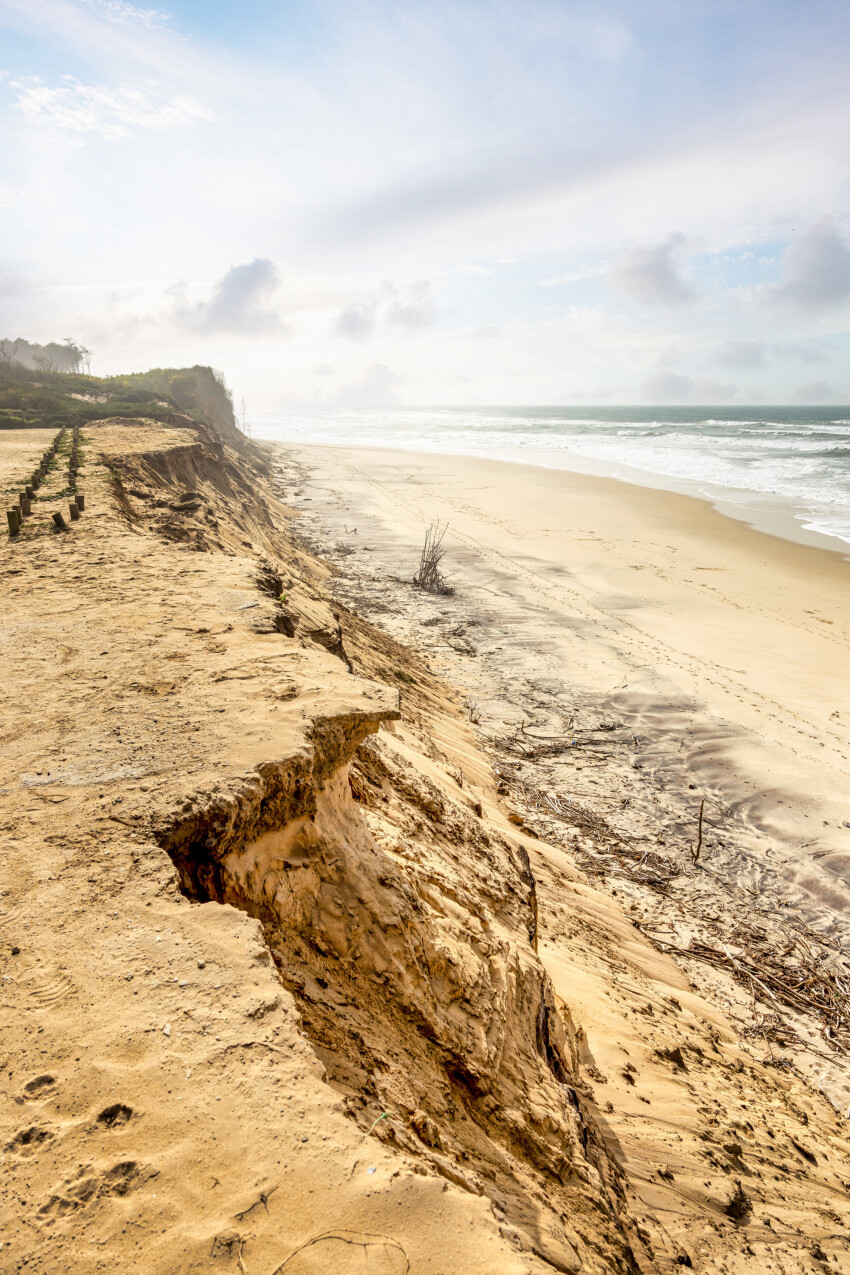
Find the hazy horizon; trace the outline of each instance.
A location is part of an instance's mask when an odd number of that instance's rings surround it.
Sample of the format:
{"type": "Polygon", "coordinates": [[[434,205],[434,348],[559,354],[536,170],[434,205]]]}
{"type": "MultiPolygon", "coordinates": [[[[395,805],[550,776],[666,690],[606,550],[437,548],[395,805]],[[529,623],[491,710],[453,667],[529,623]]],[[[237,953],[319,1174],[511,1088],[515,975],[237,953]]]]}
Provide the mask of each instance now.
{"type": "Polygon", "coordinates": [[[92,371],[101,374],[199,362],[220,367],[248,411],[410,406],[736,407],[839,405],[850,402],[850,200],[845,142],[850,114],[846,78],[850,9],[820,0],[805,6],[756,0],[743,10],[724,0],[620,0],[594,5],[553,0],[410,0],[306,0],[205,4],[192,0],[153,6],[118,0],[0,0],[4,39],[0,107],[4,111],[0,336],[44,342],[70,336],[93,349],[92,371]]]}

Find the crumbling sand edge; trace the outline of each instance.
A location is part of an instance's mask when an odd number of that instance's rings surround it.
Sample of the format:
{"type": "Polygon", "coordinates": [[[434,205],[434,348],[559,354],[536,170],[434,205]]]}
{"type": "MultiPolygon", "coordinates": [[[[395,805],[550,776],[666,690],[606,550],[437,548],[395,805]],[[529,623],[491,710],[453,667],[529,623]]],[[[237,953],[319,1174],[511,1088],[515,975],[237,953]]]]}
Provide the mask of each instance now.
{"type": "Polygon", "coordinates": [[[264,486],[261,462],[228,455],[258,493],[243,505],[224,486],[215,448],[195,467],[193,495],[131,459],[169,449],[148,430],[112,424],[91,431],[86,478],[92,516],[64,541],[33,537],[6,559],[14,694],[28,704],[29,718],[5,717],[15,753],[0,794],[9,852],[1,899],[18,952],[3,949],[7,1026],[1,1260],[51,1271],[104,1269],[275,1270],[306,1248],[343,1271],[329,1229],[375,1236],[414,1271],[499,1272],[673,1270],[683,1258],[726,1270],[742,1250],[779,1244],[789,1270],[807,1270],[812,1238],[833,1245],[822,1210],[845,1208],[832,1159],[841,1136],[814,1102],[801,1135],[801,1095],[728,1053],[709,1013],[610,904],[553,859],[529,871],[534,843],[508,824],[456,696],[415,654],[338,610],[324,587],[328,571],[288,537],[286,510],[264,486]],[[743,1076],[751,1115],[769,1118],[783,1149],[828,1145],[830,1161],[782,1179],[782,1196],[814,1219],[799,1231],[783,1219],[779,1240],[763,1220],[782,1211],[757,1147],[740,1134],[754,1216],[744,1223],[725,1213],[733,1186],[720,1161],[718,1103],[739,1114],[743,1076]],[[690,1146],[650,1200],[643,1155],[662,1167],[638,1103],[650,1093],[663,1109],[675,1096],[680,1129],[704,1106],[709,1162],[690,1146]],[[649,1052],[670,1045],[668,1023],[632,1018],[641,1003],[678,997],[689,1087],[649,1052]],[[177,887],[211,886],[262,915],[262,923],[226,902],[192,902],[177,887]],[[110,472],[134,467],[137,486],[118,502],[110,472]],[[605,1093],[636,1130],[627,1140],[605,1116],[605,1093]],[[543,933],[552,986],[534,949],[543,933]],[[182,879],[161,851],[171,837],[182,879]],[[282,593],[268,593],[268,561],[282,593]],[[346,659],[331,652],[341,631],[346,659]]]}

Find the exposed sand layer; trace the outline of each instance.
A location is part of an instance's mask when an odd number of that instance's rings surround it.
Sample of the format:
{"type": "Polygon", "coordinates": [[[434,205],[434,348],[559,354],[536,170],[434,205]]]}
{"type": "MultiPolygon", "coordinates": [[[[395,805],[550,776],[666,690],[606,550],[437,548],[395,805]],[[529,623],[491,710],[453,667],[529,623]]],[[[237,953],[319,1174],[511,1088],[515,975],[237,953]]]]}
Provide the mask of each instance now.
{"type": "MultiPolygon", "coordinates": [[[[545,1271],[632,1272],[850,1269],[846,1123],[793,1069],[770,1067],[668,957],[644,939],[617,901],[587,881],[573,854],[522,831],[522,817],[505,805],[461,697],[418,655],[333,601],[329,569],[296,542],[260,449],[223,440],[188,419],[171,427],[111,420],[83,429],[85,516],[64,535],[50,531],[49,511],[63,480],[57,467],[19,537],[1,547],[4,766],[0,775],[3,1090],[1,1099],[0,1271],[328,1272],[542,1275],[545,1271]]],[[[21,441],[0,433],[0,485],[18,479],[21,441]]]]}
{"type": "Polygon", "coordinates": [[[787,844],[793,872],[837,910],[850,904],[850,809],[846,786],[850,745],[850,676],[846,656],[850,630],[850,564],[841,556],[776,539],[723,517],[702,501],[579,474],[463,458],[331,448],[301,451],[339,502],[337,525],[361,521],[355,546],[398,547],[396,560],[409,566],[425,525],[433,519],[450,523],[451,566],[457,584],[472,579],[500,610],[507,650],[535,642],[541,658],[597,699],[600,710],[626,714],[638,733],[655,743],[660,729],[687,750],[686,762],[703,790],[710,791],[754,827],[787,844]],[[710,717],[716,738],[698,734],[710,717]]]}
{"type": "Polygon", "coordinates": [[[505,792],[536,834],[567,846],[591,873],[611,880],[659,947],[687,955],[687,967],[765,1047],[822,1084],[842,1111],[850,1100],[846,1059],[848,1010],[845,766],[847,677],[842,640],[847,628],[849,564],[839,556],[775,539],[728,520],[698,500],[559,471],[460,458],[336,447],[287,449],[279,465],[313,535],[341,565],[335,592],[395,634],[430,652],[447,678],[466,688],[469,714],[492,749],[505,792]],[[433,518],[448,526],[446,564],[457,592],[437,599],[410,588],[425,527],[433,518]],[[828,1037],[843,1025],[843,1050],[828,1037]]]}
{"type": "Polygon", "coordinates": [[[776,539],[724,518],[702,501],[567,472],[462,458],[331,448],[302,450],[327,498],[320,510],[348,550],[372,549],[390,569],[409,577],[427,521],[449,523],[450,568],[459,592],[471,588],[481,606],[474,643],[486,656],[497,641],[503,670],[549,678],[570,705],[577,697],[592,697],[600,714],[622,719],[639,741],[639,762],[646,768],[664,764],[666,752],[677,752],[691,782],[715,803],[707,813],[720,838],[727,811],[762,844],[758,854],[816,909],[821,902],[839,919],[850,903],[850,809],[846,789],[850,736],[850,678],[845,653],[850,630],[850,565],[841,556],[776,539]]]}

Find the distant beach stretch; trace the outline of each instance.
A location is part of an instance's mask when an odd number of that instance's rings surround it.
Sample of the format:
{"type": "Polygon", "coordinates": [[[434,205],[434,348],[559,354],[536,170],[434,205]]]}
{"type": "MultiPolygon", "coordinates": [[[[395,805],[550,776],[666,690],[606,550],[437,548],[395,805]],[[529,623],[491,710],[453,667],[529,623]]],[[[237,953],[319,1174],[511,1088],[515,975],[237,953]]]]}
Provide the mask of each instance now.
{"type": "Polygon", "coordinates": [[[723,512],[778,535],[841,551],[850,540],[850,407],[811,407],[717,408],[649,407],[583,408],[393,408],[296,412],[259,419],[254,430],[258,437],[278,441],[400,448],[407,450],[489,458],[608,476],[710,499],[723,512]]]}

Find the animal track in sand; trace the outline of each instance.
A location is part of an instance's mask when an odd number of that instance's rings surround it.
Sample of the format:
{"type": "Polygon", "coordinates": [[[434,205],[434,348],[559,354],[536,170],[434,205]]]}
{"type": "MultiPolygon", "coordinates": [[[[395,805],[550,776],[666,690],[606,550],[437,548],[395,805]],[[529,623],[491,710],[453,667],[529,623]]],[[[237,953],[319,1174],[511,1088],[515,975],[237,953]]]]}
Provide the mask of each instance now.
{"type": "Polygon", "coordinates": [[[119,1128],[128,1123],[135,1113],[129,1105],[118,1102],[107,1107],[100,1112],[97,1117],[97,1122],[109,1130],[119,1128]]]}
{"type": "Polygon", "coordinates": [[[19,1155],[25,1155],[37,1152],[40,1147],[55,1136],[51,1130],[37,1126],[30,1126],[18,1131],[14,1138],[7,1143],[5,1149],[9,1153],[19,1155]]]}
{"type": "Polygon", "coordinates": [[[47,1096],[50,1091],[54,1088],[57,1082],[57,1078],[51,1074],[44,1073],[34,1078],[25,1084],[23,1090],[23,1099],[30,1101],[37,1101],[47,1096]]]}
{"type": "Polygon", "coordinates": [[[92,1171],[91,1166],[82,1166],[76,1177],[64,1180],[38,1211],[40,1216],[64,1217],[85,1206],[98,1197],[114,1195],[125,1196],[142,1185],[159,1171],[155,1170],[144,1173],[136,1161],[126,1160],[101,1171],[92,1171]]]}

